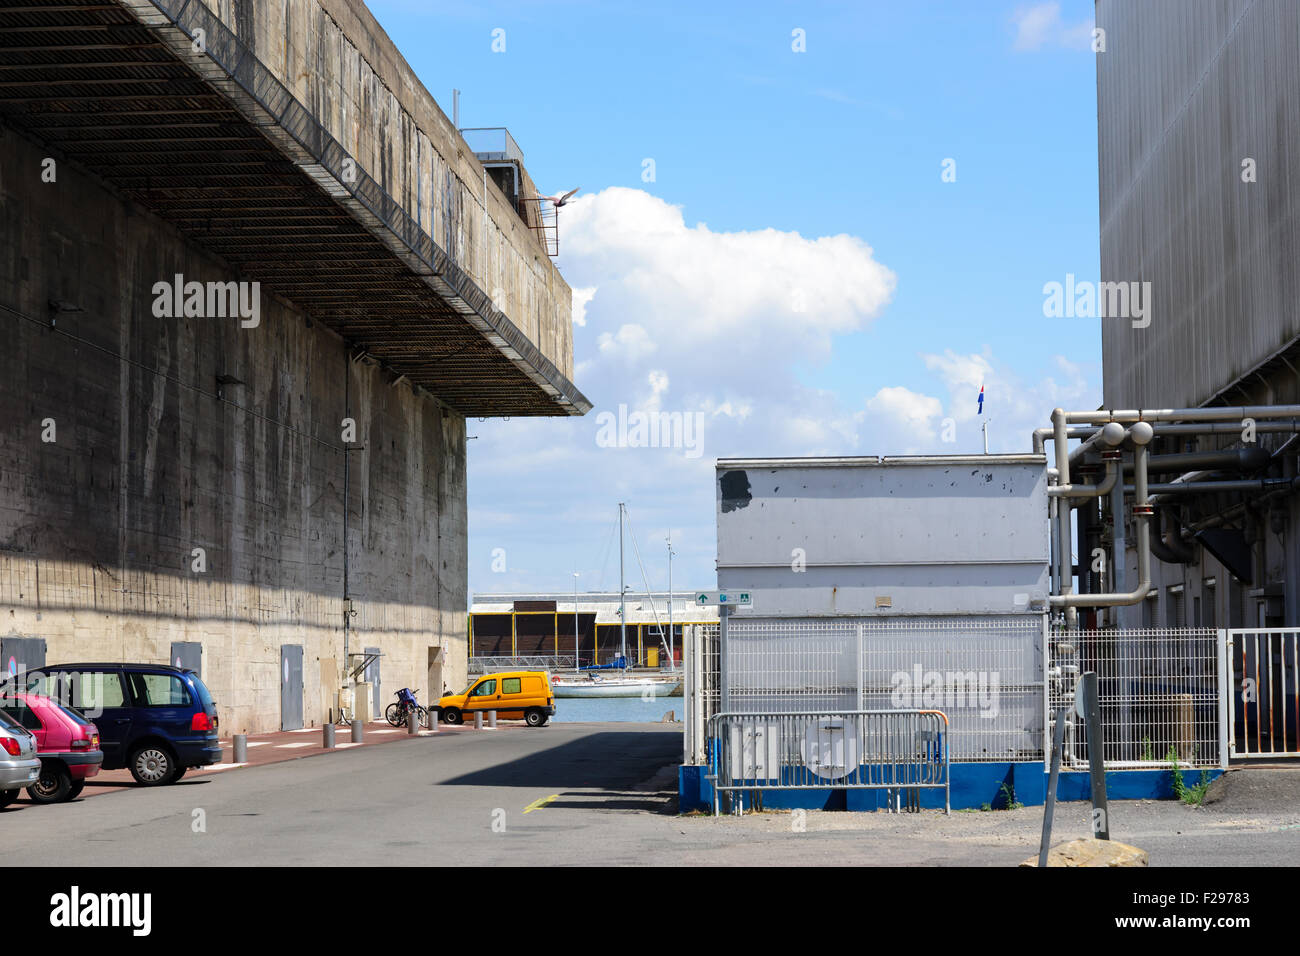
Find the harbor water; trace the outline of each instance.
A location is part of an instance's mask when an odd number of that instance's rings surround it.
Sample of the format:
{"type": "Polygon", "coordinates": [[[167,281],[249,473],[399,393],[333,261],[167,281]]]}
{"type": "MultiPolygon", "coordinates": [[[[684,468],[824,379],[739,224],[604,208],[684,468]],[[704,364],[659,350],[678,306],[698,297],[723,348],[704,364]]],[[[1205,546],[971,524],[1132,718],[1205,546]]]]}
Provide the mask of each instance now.
{"type": "Polygon", "coordinates": [[[606,721],[659,722],[668,711],[673,711],[677,720],[681,721],[684,711],[683,696],[659,697],[644,702],[640,697],[616,698],[556,698],[556,714],[551,719],[556,722],[602,722],[606,721]]]}

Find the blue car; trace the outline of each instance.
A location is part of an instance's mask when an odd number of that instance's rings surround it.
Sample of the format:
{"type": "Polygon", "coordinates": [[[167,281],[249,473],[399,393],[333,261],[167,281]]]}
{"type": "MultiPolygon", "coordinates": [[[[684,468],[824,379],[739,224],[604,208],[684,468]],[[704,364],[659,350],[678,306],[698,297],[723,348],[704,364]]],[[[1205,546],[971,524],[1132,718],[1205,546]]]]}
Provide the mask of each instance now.
{"type": "Polygon", "coordinates": [[[137,782],[147,787],[179,781],[188,768],[218,763],[222,759],[216,707],[208,688],[193,670],[157,664],[73,663],[47,666],[28,672],[27,689],[75,707],[93,721],[99,729],[104,769],[128,768],[137,782]]]}

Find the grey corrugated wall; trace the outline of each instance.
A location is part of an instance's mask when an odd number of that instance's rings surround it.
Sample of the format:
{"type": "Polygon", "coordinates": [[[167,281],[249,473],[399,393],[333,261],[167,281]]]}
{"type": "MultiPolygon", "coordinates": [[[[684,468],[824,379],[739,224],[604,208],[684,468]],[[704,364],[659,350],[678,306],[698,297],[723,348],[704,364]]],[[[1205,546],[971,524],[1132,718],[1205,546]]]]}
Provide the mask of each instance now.
{"type": "MultiPolygon", "coordinates": [[[[1096,24],[1106,31],[1106,52],[1097,55],[1102,279],[1152,282],[1151,326],[1137,330],[1125,319],[1103,318],[1104,402],[1111,407],[1199,405],[1300,336],[1300,287],[1296,275],[1300,222],[1295,214],[1300,185],[1300,1],[1282,0],[1099,0],[1096,24]],[[1257,183],[1242,183],[1242,159],[1256,160],[1257,183]]],[[[1295,377],[1273,378],[1275,401],[1296,401],[1295,377]]]]}

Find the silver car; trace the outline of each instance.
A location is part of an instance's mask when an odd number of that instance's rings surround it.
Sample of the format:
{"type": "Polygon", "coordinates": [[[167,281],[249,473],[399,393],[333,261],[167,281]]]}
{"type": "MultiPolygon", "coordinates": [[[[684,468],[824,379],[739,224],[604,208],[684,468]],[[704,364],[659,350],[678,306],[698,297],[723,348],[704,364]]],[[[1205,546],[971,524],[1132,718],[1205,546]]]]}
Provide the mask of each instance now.
{"type": "Polygon", "coordinates": [[[37,752],[37,739],[25,728],[0,708],[0,808],[16,799],[21,789],[33,784],[38,780],[40,773],[40,762],[37,752]]]}

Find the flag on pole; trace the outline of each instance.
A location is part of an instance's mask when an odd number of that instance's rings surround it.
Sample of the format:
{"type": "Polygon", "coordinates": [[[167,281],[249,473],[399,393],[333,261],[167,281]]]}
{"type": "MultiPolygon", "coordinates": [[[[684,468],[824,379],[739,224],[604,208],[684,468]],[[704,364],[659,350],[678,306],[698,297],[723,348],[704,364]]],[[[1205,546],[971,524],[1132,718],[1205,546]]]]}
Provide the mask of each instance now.
{"type": "Polygon", "coordinates": [[[978,410],[977,414],[982,414],[984,401],[984,386],[982,385],[979,393],[978,400],[978,410]]]}

